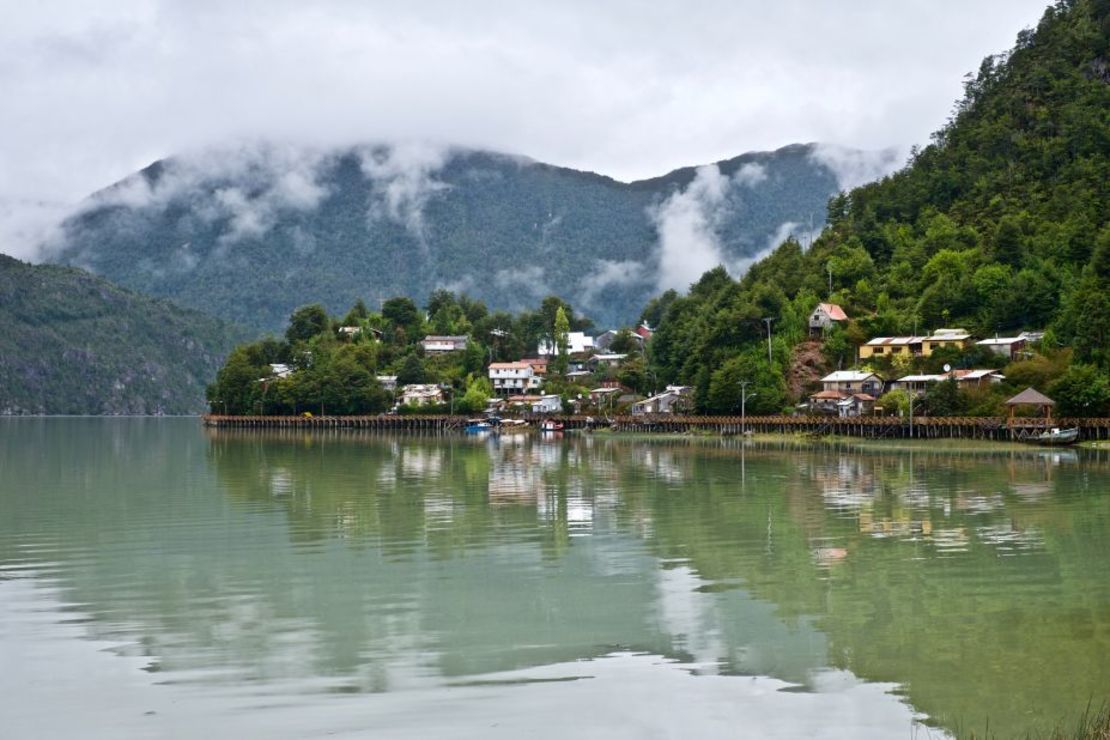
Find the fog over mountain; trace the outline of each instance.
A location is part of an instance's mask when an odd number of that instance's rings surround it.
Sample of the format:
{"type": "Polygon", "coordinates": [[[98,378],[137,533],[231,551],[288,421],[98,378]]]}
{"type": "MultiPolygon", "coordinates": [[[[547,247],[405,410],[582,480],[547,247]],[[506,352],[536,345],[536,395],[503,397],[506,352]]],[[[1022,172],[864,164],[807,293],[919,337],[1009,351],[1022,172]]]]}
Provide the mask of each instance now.
{"type": "Polygon", "coordinates": [[[258,329],[278,329],[294,307],[318,300],[337,313],[360,297],[369,301],[406,294],[421,302],[433,289],[445,287],[483,298],[493,309],[521,309],[552,293],[568,298],[604,327],[632,321],[648,298],[664,289],[683,290],[706,270],[723,263],[735,275],[790,236],[808,243],[824,224],[826,199],[841,189],[881,176],[902,163],[896,151],[865,152],[820,145],[796,145],[675,171],[658,178],[626,183],[596,174],[544,164],[520,156],[411,141],[340,148],[323,148],[259,143],[195,152],[160,161],[91,197],[43,243],[43,258],[89,269],[127,287],[172,299],[258,329]]]}
{"type": "Polygon", "coordinates": [[[447,2],[246,0],[232,4],[200,0],[53,0],[47,3],[7,3],[0,29],[0,88],[7,103],[0,112],[0,252],[32,260],[37,241],[88,194],[156,160],[241,140],[295,141],[330,148],[366,141],[430,140],[486,150],[526,153],[536,159],[633,182],[689,164],[721,161],[744,151],[773,150],[793,142],[831,142],[858,149],[921,146],[961,93],[962,76],[976,69],[984,53],[1006,49],[1019,29],[1037,22],[1046,0],[859,2],[850,6],[806,0],[769,3],[706,2],[600,3],[572,0],[557,3],[447,2]]]}

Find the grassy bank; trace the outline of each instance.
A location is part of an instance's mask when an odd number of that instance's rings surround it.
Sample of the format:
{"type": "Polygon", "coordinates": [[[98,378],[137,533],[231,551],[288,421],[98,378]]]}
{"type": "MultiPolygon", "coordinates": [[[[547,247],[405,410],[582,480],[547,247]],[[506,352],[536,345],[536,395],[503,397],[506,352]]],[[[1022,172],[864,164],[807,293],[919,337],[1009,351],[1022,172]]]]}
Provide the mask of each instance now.
{"type": "MultiPolygon", "coordinates": [[[[1037,731],[1026,733],[1023,737],[1027,740],[1110,740],[1110,706],[1104,704],[1098,711],[1089,707],[1073,725],[1062,723],[1048,731],[1037,731]]],[[[962,732],[957,732],[957,737],[965,737],[969,740],[1003,740],[988,728],[981,733],[972,731],[966,735],[962,732]]]]}

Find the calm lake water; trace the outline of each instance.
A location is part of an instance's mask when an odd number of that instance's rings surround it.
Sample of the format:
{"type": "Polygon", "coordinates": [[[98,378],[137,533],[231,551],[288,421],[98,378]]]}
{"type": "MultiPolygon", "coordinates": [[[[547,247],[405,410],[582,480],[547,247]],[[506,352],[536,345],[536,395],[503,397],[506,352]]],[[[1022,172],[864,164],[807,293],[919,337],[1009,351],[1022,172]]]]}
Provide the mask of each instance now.
{"type": "Polygon", "coordinates": [[[256,737],[691,738],[734,737],[929,738],[988,728],[1002,737],[1075,719],[1088,703],[1110,699],[1110,454],[1070,450],[802,445],[574,436],[553,440],[205,431],[195,419],[12,419],[0,424],[0,738],[256,737]]]}

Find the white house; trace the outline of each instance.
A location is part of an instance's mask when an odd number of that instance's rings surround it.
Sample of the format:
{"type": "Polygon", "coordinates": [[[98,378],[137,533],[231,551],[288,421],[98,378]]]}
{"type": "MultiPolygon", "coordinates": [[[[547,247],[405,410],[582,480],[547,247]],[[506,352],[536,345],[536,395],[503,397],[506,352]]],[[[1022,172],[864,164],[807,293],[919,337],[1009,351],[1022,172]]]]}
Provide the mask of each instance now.
{"type": "Polygon", "coordinates": [[[378,382],[382,385],[385,390],[391,393],[395,392],[397,388],[397,375],[378,375],[376,378],[378,382]]]}
{"type": "Polygon", "coordinates": [[[438,385],[430,384],[410,384],[402,387],[402,395],[401,404],[419,406],[444,403],[444,395],[442,390],[438,385]]]}
{"type": "Polygon", "coordinates": [[[556,394],[546,394],[540,396],[539,401],[533,402],[532,409],[533,413],[560,413],[563,409],[562,399],[560,395],[556,394]]]}
{"type": "Polygon", "coordinates": [[[669,414],[678,413],[689,410],[692,403],[691,396],[694,388],[687,386],[667,386],[665,391],[633,404],[630,412],[635,415],[650,414],[669,414]]]}
{"type": "Polygon", "coordinates": [[[270,366],[271,376],[281,379],[289,377],[293,371],[287,364],[279,363],[271,363],[270,366]]]}
{"type": "Polygon", "coordinates": [[[1028,339],[1024,336],[1006,337],[995,337],[981,340],[976,342],[977,346],[983,347],[1008,360],[1013,360],[1024,348],[1028,339]]]}
{"type": "Polygon", "coordinates": [[[883,387],[883,379],[874,373],[865,371],[843,370],[834,372],[821,379],[822,386],[824,391],[833,391],[841,393],[864,393],[876,397],[881,395],[883,387]]]}
{"type": "Polygon", "coordinates": [[[906,391],[919,396],[923,395],[930,385],[951,379],[955,380],[960,388],[966,388],[997,384],[1006,378],[995,369],[959,369],[941,374],[926,374],[905,376],[892,382],[892,388],[906,391]]]}
{"type": "Polygon", "coordinates": [[[495,393],[508,395],[523,394],[539,388],[542,384],[542,376],[536,372],[536,368],[531,363],[520,361],[522,362],[491,363],[488,371],[489,377],[495,393]]]}
{"type": "Polygon", "coordinates": [[[819,303],[809,317],[809,326],[811,331],[826,330],[838,323],[849,320],[847,316],[840,305],[829,303],[819,303]]]}
{"type": "Polygon", "coordinates": [[[421,342],[426,353],[441,353],[465,350],[467,346],[468,340],[468,336],[440,336],[428,335],[421,342]]]}
{"type": "Polygon", "coordinates": [[[903,376],[892,382],[892,389],[903,390],[918,396],[922,396],[931,384],[947,380],[949,376],[945,374],[919,374],[903,376]]]}
{"type": "MultiPolygon", "coordinates": [[[[568,354],[582,353],[595,348],[594,338],[582,332],[568,332],[568,354]]],[[[541,340],[537,348],[537,353],[542,356],[553,356],[558,354],[558,348],[555,344],[545,339],[541,340]]]]}

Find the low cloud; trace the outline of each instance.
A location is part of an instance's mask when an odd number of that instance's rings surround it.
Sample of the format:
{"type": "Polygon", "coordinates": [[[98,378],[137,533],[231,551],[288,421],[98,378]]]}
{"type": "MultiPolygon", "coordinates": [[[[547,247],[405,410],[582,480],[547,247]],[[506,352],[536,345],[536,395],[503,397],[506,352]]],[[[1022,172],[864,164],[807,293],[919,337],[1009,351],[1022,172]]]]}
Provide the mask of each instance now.
{"type": "Polygon", "coordinates": [[[520,287],[533,296],[542,296],[550,293],[547,284],[543,268],[537,265],[500,270],[494,274],[494,282],[501,289],[520,287]]]}
{"type": "Polygon", "coordinates": [[[878,150],[865,151],[831,144],[816,144],[809,158],[833,171],[841,190],[849,190],[860,185],[875,181],[898,170],[905,162],[908,153],[894,147],[878,150]]]}
{"type": "Polygon", "coordinates": [[[648,210],[649,216],[655,225],[659,238],[659,269],[657,284],[660,290],[674,289],[685,290],[705,272],[725,262],[716,229],[721,217],[731,179],[724,176],[715,164],[698,168],[694,179],[685,189],[675,192],[659,205],[648,210]]]}
{"type": "Polygon", "coordinates": [[[359,150],[360,162],[364,175],[372,180],[374,193],[370,206],[370,219],[388,218],[403,225],[415,236],[423,242],[425,236],[424,209],[431,197],[451,186],[436,179],[435,174],[448,161],[450,149],[422,142],[409,142],[385,146],[364,147],[359,150]]]}
{"type": "Polygon", "coordinates": [[[763,182],[767,179],[767,174],[766,169],[762,164],[754,162],[750,162],[745,164],[734,174],[732,179],[737,185],[753,187],[763,182]]]}
{"type": "Polygon", "coordinates": [[[805,250],[820,233],[824,227],[824,223],[810,230],[806,225],[791,221],[787,221],[779,225],[761,249],[753,255],[734,260],[728,267],[730,274],[737,278],[742,277],[755,264],[771,254],[786,241],[791,238],[798,242],[805,250]]]}
{"type": "Polygon", "coordinates": [[[592,307],[607,287],[620,287],[648,283],[651,279],[648,269],[643,263],[631,260],[623,261],[600,260],[595,260],[593,271],[580,281],[579,301],[583,306],[592,307]]]}
{"type": "Polygon", "coordinates": [[[72,213],[74,207],[70,204],[20,199],[0,200],[0,252],[22,260],[35,261],[41,258],[42,245],[55,242],[60,236],[60,225],[66,216],[72,213]]]}
{"type": "Polygon", "coordinates": [[[226,219],[226,227],[219,237],[220,246],[225,247],[244,239],[261,237],[274,227],[282,213],[293,211],[312,211],[330,192],[320,181],[330,158],[322,151],[301,147],[258,144],[188,153],[163,162],[158,177],[150,179],[139,173],[95,194],[81,204],[76,213],[103,207],[119,206],[139,210],[161,210],[183,198],[195,199],[197,194],[213,188],[211,196],[199,202],[189,201],[191,214],[208,222],[226,219]]]}

